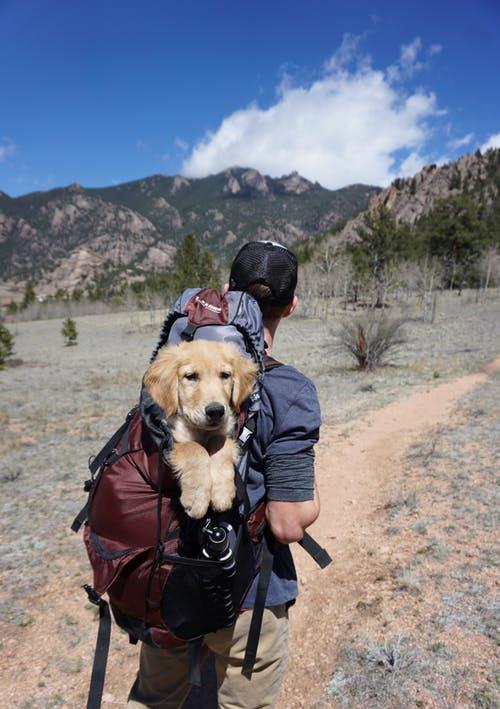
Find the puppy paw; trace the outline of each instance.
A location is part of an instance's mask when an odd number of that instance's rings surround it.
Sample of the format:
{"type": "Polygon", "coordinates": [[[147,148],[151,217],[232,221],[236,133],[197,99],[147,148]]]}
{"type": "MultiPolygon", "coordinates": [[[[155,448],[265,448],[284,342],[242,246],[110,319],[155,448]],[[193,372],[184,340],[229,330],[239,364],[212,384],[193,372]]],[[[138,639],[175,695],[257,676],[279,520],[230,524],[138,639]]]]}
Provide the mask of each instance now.
{"type": "Polygon", "coordinates": [[[211,497],[212,507],[217,511],[224,511],[231,508],[236,493],[234,480],[235,476],[235,464],[238,458],[239,449],[233,439],[227,438],[223,442],[210,457],[211,489],[211,497]]]}
{"type": "Polygon", "coordinates": [[[201,519],[206,515],[210,502],[210,494],[201,492],[194,495],[184,494],[186,493],[181,494],[180,501],[187,515],[194,519],[201,519]]]}
{"type": "Polygon", "coordinates": [[[168,458],[173,471],[179,482],[181,492],[180,501],[187,514],[194,519],[200,519],[206,514],[210,501],[211,488],[210,467],[210,459],[207,451],[195,441],[181,444],[176,443],[168,458]]]}
{"type": "Polygon", "coordinates": [[[226,467],[224,471],[219,470],[215,475],[212,470],[212,480],[211,503],[214,510],[220,512],[230,509],[232,506],[236,491],[234,481],[234,468],[232,465],[226,467]]]}
{"type": "Polygon", "coordinates": [[[232,507],[233,502],[235,495],[235,489],[233,484],[232,490],[228,491],[219,491],[216,493],[212,492],[211,503],[214,510],[218,512],[226,511],[232,507]]]}

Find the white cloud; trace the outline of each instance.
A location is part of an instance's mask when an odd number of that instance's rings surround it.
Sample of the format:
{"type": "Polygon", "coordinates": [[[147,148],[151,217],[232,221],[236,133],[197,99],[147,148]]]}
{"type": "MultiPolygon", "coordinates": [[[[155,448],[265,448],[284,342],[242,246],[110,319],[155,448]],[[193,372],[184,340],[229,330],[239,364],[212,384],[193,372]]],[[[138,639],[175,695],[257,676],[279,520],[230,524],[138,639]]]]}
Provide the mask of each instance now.
{"type": "Polygon", "coordinates": [[[500,148],[500,131],[499,133],[493,134],[489,137],[487,141],[482,145],[480,149],[482,153],[492,148],[500,148]]]}
{"type": "Polygon", "coordinates": [[[189,143],[181,138],[180,137],[176,137],[173,141],[174,145],[182,151],[185,152],[187,151],[189,147],[189,143]]]}
{"type": "Polygon", "coordinates": [[[424,68],[424,63],[419,60],[418,57],[422,49],[422,42],[420,37],[416,37],[411,43],[401,46],[400,57],[396,63],[388,67],[387,72],[388,79],[392,82],[399,81],[410,78],[416,73],[420,71],[424,68]]]}
{"type": "Polygon", "coordinates": [[[471,132],[465,135],[461,138],[452,139],[448,142],[448,146],[453,150],[455,150],[470,144],[475,134],[471,132]]]}
{"type": "Polygon", "coordinates": [[[4,161],[14,152],[16,147],[13,141],[7,137],[3,137],[0,144],[0,162],[4,161]]]}
{"type": "Polygon", "coordinates": [[[340,46],[329,59],[324,66],[325,71],[330,72],[334,72],[344,68],[348,64],[355,58],[359,57],[359,47],[364,35],[355,35],[351,33],[345,33],[340,46]]]}
{"type": "Polygon", "coordinates": [[[442,45],[438,44],[432,44],[428,49],[428,54],[429,56],[433,56],[439,54],[442,50],[443,49],[442,45]]]}
{"type": "MultiPolygon", "coordinates": [[[[320,77],[314,83],[293,86],[289,81],[281,84],[276,102],[268,108],[260,108],[255,102],[227,116],[214,133],[210,132],[194,146],[182,165],[181,172],[187,176],[200,177],[236,165],[254,167],[271,176],[278,176],[296,170],[308,179],[317,180],[326,187],[336,188],[357,182],[386,185],[400,173],[398,159],[409,169],[418,162],[432,131],[431,121],[443,112],[438,111],[435,94],[418,89],[408,93],[402,85],[392,82],[387,71],[375,70],[367,58],[356,54],[359,40],[351,35],[346,35],[339,49],[324,66],[320,77]],[[349,69],[345,66],[357,58],[357,67],[349,69]]],[[[421,42],[418,38],[403,48],[399,62],[400,72],[416,71],[421,42]]]]}
{"type": "Polygon", "coordinates": [[[401,164],[397,174],[402,177],[407,177],[412,176],[419,172],[426,163],[426,159],[422,156],[415,152],[411,152],[408,156],[401,164]]]}

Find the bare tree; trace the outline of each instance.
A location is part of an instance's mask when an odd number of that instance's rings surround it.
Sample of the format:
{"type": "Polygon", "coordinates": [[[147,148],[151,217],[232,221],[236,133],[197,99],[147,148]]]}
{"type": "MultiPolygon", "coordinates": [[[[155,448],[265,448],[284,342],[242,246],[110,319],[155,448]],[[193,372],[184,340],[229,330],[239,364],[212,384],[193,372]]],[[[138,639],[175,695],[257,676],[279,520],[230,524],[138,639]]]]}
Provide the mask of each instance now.
{"type": "Polygon", "coordinates": [[[481,280],[483,294],[485,294],[491,283],[497,285],[500,278],[500,253],[497,246],[491,246],[482,255],[479,261],[479,265],[481,280]]]}
{"type": "Polygon", "coordinates": [[[315,308],[315,300],[317,296],[317,275],[315,267],[313,263],[307,263],[301,266],[301,271],[298,292],[300,300],[302,314],[306,317],[314,317],[316,313],[315,308]]]}
{"type": "Polygon", "coordinates": [[[437,259],[427,255],[426,257],[415,264],[415,283],[418,296],[421,302],[422,310],[422,315],[424,322],[434,322],[437,304],[437,290],[441,288],[443,281],[443,273],[441,265],[437,259]]]}

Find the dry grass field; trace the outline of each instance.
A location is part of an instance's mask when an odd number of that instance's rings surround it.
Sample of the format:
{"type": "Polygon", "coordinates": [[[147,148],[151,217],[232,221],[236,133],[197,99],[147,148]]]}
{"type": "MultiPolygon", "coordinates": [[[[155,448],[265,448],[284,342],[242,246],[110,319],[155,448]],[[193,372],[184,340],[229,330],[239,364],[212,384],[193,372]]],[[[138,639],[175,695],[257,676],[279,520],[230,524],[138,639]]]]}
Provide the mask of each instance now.
{"type": "MultiPolygon", "coordinates": [[[[413,309],[406,312],[406,343],[383,366],[371,373],[357,372],[345,353],[339,350],[337,337],[342,310],[326,323],[294,316],[279,331],[274,355],[308,373],[318,388],[325,422],[317,458],[323,512],[313,532],[334,556],[334,564],[323,572],[312,567],[299,548],[296,555],[301,574],[301,597],[292,612],[292,638],[290,666],[279,709],[338,707],[376,709],[412,707],[493,708],[498,700],[494,660],[499,620],[495,603],[496,539],[495,492],[498,481],[498,410],[500,379],[493,367],[477,376],[500,355],[500,294],[491,292],[483,303],[475,303],[473,294],[440,296],[435,324],[424,324],[413,309]]],[[[84,707],[96,632],[95,615],[80,587],[90,576],[81,540],[68,527],[85,499],[82,490],[87,458],[98,451],[135,401],[163,316],[158,312],[153,320],[145,312],[78,317],[78,346],[64,348],[60,319],[16,324],[15,356],[23,362],[0,373],[1,611],[2,705],[10,709],[84,707]]],[[[103,707],[122,706],[134,674],[137,651],[115,627],[103,707]]]]}

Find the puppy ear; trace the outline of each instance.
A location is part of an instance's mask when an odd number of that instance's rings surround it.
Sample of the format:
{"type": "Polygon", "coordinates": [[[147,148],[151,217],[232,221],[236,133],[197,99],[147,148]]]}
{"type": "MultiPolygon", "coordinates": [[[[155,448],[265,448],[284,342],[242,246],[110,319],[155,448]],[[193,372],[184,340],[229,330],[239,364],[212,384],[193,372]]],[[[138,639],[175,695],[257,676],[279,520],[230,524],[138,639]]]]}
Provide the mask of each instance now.
{"type": "Polygon", "coordinates": [[[161,350],[154,361],[149,367],[144,377],[144,383],[152,397],[163,409],[167,416],[173,416],[176,412],[179,404],[178,397],[178,377],[179,359],[177,347],[168,347],[161,350]]]}
{"type": "Polygon", "coordinates": [[[257,365],[250,359],[238,353],[233,360],[233,379],[232,402],[235,410],[239,412],[241,406],[251,393],[255,382],[258,369],[257,365]]]}

